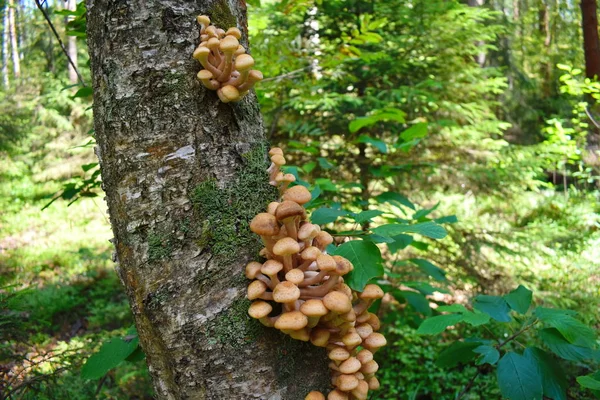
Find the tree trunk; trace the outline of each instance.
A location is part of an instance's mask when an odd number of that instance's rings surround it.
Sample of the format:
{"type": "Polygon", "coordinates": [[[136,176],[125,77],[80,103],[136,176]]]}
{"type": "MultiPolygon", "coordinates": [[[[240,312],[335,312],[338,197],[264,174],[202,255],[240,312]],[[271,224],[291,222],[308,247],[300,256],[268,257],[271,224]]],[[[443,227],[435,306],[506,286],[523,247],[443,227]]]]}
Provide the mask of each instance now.
{"type": "MultiPolygon", "coordinates": [[[[69,57],[73,63],[76,67],[78,66],[77,59],[77,38],[74,36],[68,36],[67,53],[69,57]]],[[[78,82],[78,76],[76,70],[70,62],[67,62],[69,81],[74,84],[78,82]]],[[[68,0],[66,6],[68,10],[75,11],[77,6],[77,0],[68,0]]],[[[67,17],[67,22],[72,20],[75,18],[71,16],[67,17]]]]}
{"type": "MultiPolygon", "coordinates": [[[[538,5],[538,28],[540,36],[544,38],[543,42],[544,44],[544,51],[548,58],[552,59],[551,51],[552,33],[550,27],[550,10],[546,0],[539,0],[538,5]]],[[[542,80],[542,91],[545,98],[552,96],[552,68],[553,62],[547,59],[540,63],[540,76],[542,80]]]]}
{"type": "Polygon", "coordinates": [[[325,390],[328,382],[327,359],[323,350],[303,342],[295,341],[273,329],[265,328],[247,315],[245,264],[256,257],[261,246],[259,239],[248,230],[249,220],[276,197],[275,190],[267,184],[266,142],[255,95],[249,95],[239,103],[221,103],[215,93],[204,88],[195,78],[200,66],[190,55],[199,42],[199,30],[195,17],[200,14],[208,14],[215,25],[226,29],[237,24],[247,42],[247,24],[244,0],[151,0],[124,2],[88,0],[88,37],[94,92],[94,116],[97,148],[113,231],[118,263],[117,271],[126,289],[158,399],[302,399],[311,390],[325,390]]]}
{"type": "Polygon", "coordinates": [[[10,85],[10,81],[8,67],[9,58],[8,54],[9,50],[9,20],[8,9],[9,11],[8,3],[5,4],[3,23],[3,28],[2,51],[2,72],[3,84],[5,89],[9,89],[10,85]]]}
{"type": "Polygon", "coordinates": [[[17,41],[17,33],[15,13],[15,9],[14,0],[9,0],[8,3],[9,31],[12,54],[13,72],[15,78],[20,78],[20,66],[19,49],[17,41]]]}
{"type": "Polygon", "coordinates": [[[600,42],[598,32],[598,28],[597,7],[596,0],[582,0],[580,4],[582,13],[582,24],[584,45],[584,49],[586,69],[586,76],[589,78],[600,77],[600,42]]]}
{"type": "MultiPolygon", "coordinates": [[[[479,65],[480,67],[484,67],[486,62],[486,52],[482,51],[475,56],[475,60],[479,65]]],[[[471,7],[480,7],[484,5],[484,0],[468,0],[468,5],[471,7]]],[[[485,41],[477,41],[477,46],[482,47],[485,45],[485,41]]]]}

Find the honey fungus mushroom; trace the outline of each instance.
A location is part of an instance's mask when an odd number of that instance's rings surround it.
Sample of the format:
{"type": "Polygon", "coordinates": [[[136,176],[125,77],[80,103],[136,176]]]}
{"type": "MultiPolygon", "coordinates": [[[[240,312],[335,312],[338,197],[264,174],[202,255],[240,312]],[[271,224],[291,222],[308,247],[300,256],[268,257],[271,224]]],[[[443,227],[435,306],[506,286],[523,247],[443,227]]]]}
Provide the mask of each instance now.
{"type": "Polygon", "coordinates": [[[236,102],[240,100],[253,88],[255,84],[263,79],[262,72],[252,69],[255,60],[250,55],[246,54],[246,49],[238,43],[242,35],[240,30],[235,27],[231,27],[225,31],[210,24],[210,18],[204,14],[197,17],[197,21],[200,26],[200,43],[193,53],[193,57],[202,65],[203,69],[197,73],[197,77],[204,87],[217,92],[219,98],[223,103],[236,102]]]}
{"type": "MultiPolygon", "coordinates": [[[[268,327],[274,328],[296,340],[309,341],[315,346],[327,348],[332,390],[326,395],[315,390],[306,395],[306,400],[335,399],[360,400],[368,398],[370,390],[376,390],[380,386],[375,374],[379,367],[372,354],[387,343],[384,336],[377,332],[381,326],[378,316],[368,311],[373,302],[385,295],[379,286],[372,284],[366,285],[362,291],[353,290],[344,281],[344,277],[354,269],[352,262],[341,256],[328,254],[327,248],[333,241],[332,235],[308,221],[305,206],[311,199],[311,193],[303,186],[295,185],[295,176],[287,176],[280,168],[287,163],[281,148],[272,148],[269,152],[271,164],[268,170],[270,184],[279,188],[280,198],[270,203],[264,212],[257,215],[250,224],[250,229],[261,238],[265,246],[259,253],[267,259],[262,263],[254,261],[247,264],[244,275],[252,281],[248,287],[248,299],[253,301],[248,311],[249,315],[268,327]]],[[[210,85],[220,82],[226,83],[243,96],[243,86],[251,79],[253,70],[247,71],[253,61],[239,54],[240,69],[231,71],[229,80],[218,79],[209,71],[203,73],[202,78],[210,85]],[[236,89],[234,84],[248,79],[236,89]]],[[[225,35],[207,26],[206,30],[207,40],[225,35]]],[[[197,53],[205,60],[218,59],[217,55],[210,56],[204,49],[197,53]]],[[[225,65],[230,55],[220,54],[220,65],[225,65]]],[[[217,90],[222,92],[228,90],[226,85],[217,90]]],[[[229,39],[231,51],[235,41],[229,39]]]]}

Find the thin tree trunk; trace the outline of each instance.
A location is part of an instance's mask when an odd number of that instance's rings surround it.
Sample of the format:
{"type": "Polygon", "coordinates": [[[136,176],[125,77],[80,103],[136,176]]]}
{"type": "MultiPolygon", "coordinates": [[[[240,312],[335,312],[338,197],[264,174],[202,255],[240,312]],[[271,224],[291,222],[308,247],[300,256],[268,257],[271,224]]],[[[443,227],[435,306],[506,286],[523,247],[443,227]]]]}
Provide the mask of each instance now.
{"type": "Polygon", "coordinates": [[[9,28],[9,32],[12,54],[13,73],[15,78],[20,78],[20,66],[19,49],[17,41],[17,30],[16,26],[15,9],[14,0],[9,0],[8,3],[9,28]]]}
{"type": "Polygon", "coordinates": [[[222,104],[215,94],[198,83],[195,76],[201,66],[190,56],[199,42],[199,29],[194,18],[199,14],[208,14],[216,25],[225,28],[237,25],[247,38],[247,24],[244,0],[151,0],[123,2],[88,0],[88,40],[93,80],[95,129],[102,175],[114,236],[119,275],[127,292],[158,399],[302,399],[311,390],[325,390],[328,382],[327,361],[324,351],[266,328],[247,316],[246,281],[243,274],[245,264],[256,257],[261,242],[248,230],[249,220],[275,198],[275,193],[267,183],[264,131],[255,96],[249,96],[239,103],[222,104]]]}
{"type": "Polygon", "coordinates": [[[9,89],[10,85],[9,71],[8,68],[9,58],[8,54],[9,50],[9,17],[8,13],[9,7],[7,2],[5,5],[3,21],[3,28],[2,51],[2,72],[3,84],[5,89],[9,89]]]}
{"type": "MultiPolygon", "coordinates": [[[[546,55],[551,58],[550,50],[552,39],[552,33],[550,27],[550,10],[546,0],[539,0],[538,7],[538,27],[540,36],[544,38],[544,50],[546,55]]],[[[540,74],[542,81],[542,91],[545,97],[551,96],[552,92],[552,68],[553,62],[546,60],[540,63],[540,74]]]]}
{"type": "MultiPolygon", "coordinates": [[[[484,66],[486,62],[486,52],[482,51],[475,56],[475,61],[481,66],[479,67],[484,67],[484,66]]],[[[480,7],[484,5],[485,0],[468,0],[468,3],[470,7],[480,7]]],[[[477,41],[477,46],[482,47],[486,44],[485,43],[484,41],[477,41]]]]}
{"type": "Polygon", "coordinates": [[[586,72],[587,78],[600,77],[600,41],[598,33],[598,28],[597,5],[596,0],[582,0],[580,4],[582,15],[582,23],[586,72]]]}
{"type": "MultiPolygon", "coordinates": [[[[73,63],[76,67],[78,66],[77,59],[77,44],[75,36],[68,36],[67,51],[68,54],[73,63]]],[[[78,77],[77,73],[75,69],[71,63],[67,62],[69,81],[74,84],[78,82],[78,77]]],[[[77,6],[77,0],[68,0],[66,5],[68,10],[75,11],[77,6]]],[[[74,18],[71,16],[67,18],[67,22],[74,18]]]]}

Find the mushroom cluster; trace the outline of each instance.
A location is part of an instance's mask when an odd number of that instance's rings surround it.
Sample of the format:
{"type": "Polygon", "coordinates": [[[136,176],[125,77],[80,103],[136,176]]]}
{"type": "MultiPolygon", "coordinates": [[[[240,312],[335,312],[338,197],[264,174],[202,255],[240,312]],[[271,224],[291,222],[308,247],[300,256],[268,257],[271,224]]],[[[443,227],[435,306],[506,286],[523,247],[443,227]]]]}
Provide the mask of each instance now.
{"type": "MultiPolygon", "coordinates": [[[[269,152],[272,163],[268,170],[270,182],[280,189],[281,201],[269,203],[266,213],[260,213],[251,221],[250,229],[261,237],[265,246],[260,254],[267,259],[264,263],[250,262],[246,267],[245,276],[252,281],[248,287],[248,299],[253,301],[248,312],[251,317],[257,319],[266,326],[275,328],[297,340],[309,341],[316,346],[327,348],[330,361],[331,383],[336,388],[328,394],[327,399],[334,400],[367,399],[368,391],[379,389],[379,382],[374,375],[379,366],[373,359],[373,354],[387,342],[384,336],[376,331],[381,327],[378,316],[367,311],[374,301],[383,297],[383,291],[378,285],[368,284],[362,292],[356,292],[344,283],[343,276],[353,270],[352,262],[338,255],[328,255],[327,248],[333,241],[333,237],[318,226],[309,222],[303,205],[311,200],[311,193],[302,185],[288,187],[295,180],[295,176],[281,172],[281,167],[286,162],[281,148],[272,148],[269,152]]],[[[307,400],[326,399],[322,393],[314,391],[305,396],[307,400]]]]}
{"type": "Polygon", "coordinates": [[[238,43],[242,33],[237,27],[232,27],[225,31],[210,24],[210,17],[202,15],[196,18],[201,27],[200,36],[201,42],[194,52],[193,57],[201,63],[204,68],[198,72],[197,76],[204,86],[211,90],[216,90],[221,101],[225,103],[238,101],[246,95],[256,83],[263,79],[262,73],[257,70],[253,70],[254,60],[250,55],[246,54],[246,49],[238,43]]]}

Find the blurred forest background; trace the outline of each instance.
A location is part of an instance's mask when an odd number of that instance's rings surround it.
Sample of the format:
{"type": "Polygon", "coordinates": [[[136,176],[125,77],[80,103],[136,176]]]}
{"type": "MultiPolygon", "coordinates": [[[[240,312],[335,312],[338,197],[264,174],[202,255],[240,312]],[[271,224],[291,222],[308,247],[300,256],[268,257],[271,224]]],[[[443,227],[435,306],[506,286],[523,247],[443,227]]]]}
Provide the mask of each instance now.
{"type": "MultiPolygon", "coordinates": [[[[435,242],[422,235],[383,250],[387,282],[394,287],[380,311],[389,345],[378,356],[382,389],[371,398],[384,399],[501,399],[493,368],[468,363],[451,369],[436,362],[439,353],[457,338],[482,334],[480,326],[458,325],[435,337],[415,333],[424,316],[437,315],[438,304],[466,304],[477,294],[503,295],[521,284],[534,291],[534,304],[577,311],[579,320],[598,331],[600,299],[600,105],[600,86],[586,67],[580,1],[568,0],[327,0],[248,1],[251,51],[266,79],[256,88],[269,141],[282,147],[293,162],[287,167],[319,195],[312,207],[327,207],[327,229],[341,231],[351,229],[342,210],[365,211],[380,203],[399,216],[443,218],[449,236],[435,242]],[[413,204],[424,212],[412,215],[413,204]]],[[[74,1],[0,0],[2,44],[0,105],[0,399],[151,399],[152,391],[145,363],[137,357],[122,363],[97,380],[81,376],[82,365],[107,339],[124,336],[134,322],[111,258],[110,230],[93,147],[90,77],[85,37],[85,5],[74,1]],[[70,65],[37,4],[47,13],[81,77],[70,65]]],[[[599,352],[578,353],[555,361],[565,368],[569,399],[593,399],[594,393],[574,379],[598,371],[599,352]]],[[[490,324],[495,337],[508,337],[519,325],[490,324]]],[[[553,346],[525,333],[515,345],[553,346]]],[[[376,213],[362,225],[378,222],[376,213]]]]}

